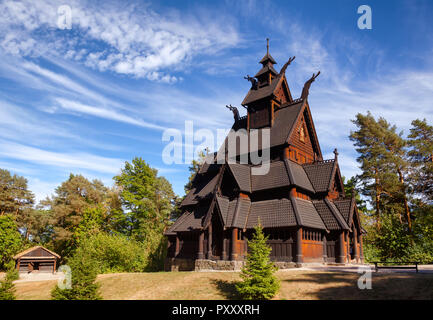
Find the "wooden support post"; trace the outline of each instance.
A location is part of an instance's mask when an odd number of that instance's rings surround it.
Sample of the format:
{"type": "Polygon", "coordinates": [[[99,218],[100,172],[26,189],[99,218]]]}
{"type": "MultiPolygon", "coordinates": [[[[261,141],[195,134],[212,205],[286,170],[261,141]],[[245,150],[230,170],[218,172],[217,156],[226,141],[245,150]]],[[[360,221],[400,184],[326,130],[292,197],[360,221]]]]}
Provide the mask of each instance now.
{"type": "Polygon", "coordinates": [[[223,240],[222,256],[222,260],[228,260],[227,253],[227,248],[226,233],[227,232],[223,231],[223,235],[222,242],[223,240]]]}
{"type": "Polygon", "coordinates": [[[246,258],[248,251],[248,239],[246,235],[245,231],[243,232],[244,248],[244,255],[243,253],[244,258],[246,258]]]}
{"type": "Polygon", "coordinates": [[[297,247],[296,254],[296,262],[299,263],[303,263],[303,259],[302,240],[302,233],[303,231],[301,226],[297,231],[296,244],[296,249],[297,247]]]}
{"type": "Polygon", "coordinates": [[[16,263],[17,263],[17,266],[16,266],[18,273],[20,269],[20,260],[22,259],[19,258],[16,263]]]}
{"type": "Polygon", "coordinates": [[[327,244],[326,233],[323,233],[322,236],[323,252],[323,262],[326,263],[327,261],[327,244]]]}
{"type": "Polygon", "coordinates": [[[233,228],[232,230],[231,245],[231,260],[236,260],[238,255],[236,248],[237,248],[236,243],[237,245],[237,236],[238,230],[237,228],[233,228]]]}
{"type": "Polygon", "coordinates": [[[208,229],[208,244],[207,259],[212,259],[212,223],[210,223],[208,229]]]}
{"type": "Polygon", "coordinates": [[[353,240],[354,246],[354,254],[356,263],[359,263],[359,259],[358,244],[357,234],[357,230],[354,228],[353,232],[353,236],[354,242],[353,240]]]}
{"type": "Polygon", "coordinates": [[[344,231],[342,231],[339,236],[339,257],[338,262],[341,263],[345,263],[345,243],[345,235],[344,231]]]}
{"type": "Polygon", "coordinates": [[[347,263],[350,263],[351,262],[350,245],[350,236],[349,231],[346,231],[346,259],[347,263]]]}
{"type": "Polygon", "coordinates": [[[180,242],[179,237],[176,233],[176,238],[175,253],[175,257],[177,257],[179,253],[180,249],[180,242]]]}
{"type": "Polygon", "coordinates": [[[204,259],[204,255],[203,251],[204,247],[204,231],[200,231],[199,236],[198,244],[198,248],[197,259],[204,259]]]}
{"type": "Polygon", "coordinates": [[[364,263],[363,245],[363,237],[362,232],[360,235],[359,233],[359,237],[360,251],[360,262],[363,263],[364,263]]]}

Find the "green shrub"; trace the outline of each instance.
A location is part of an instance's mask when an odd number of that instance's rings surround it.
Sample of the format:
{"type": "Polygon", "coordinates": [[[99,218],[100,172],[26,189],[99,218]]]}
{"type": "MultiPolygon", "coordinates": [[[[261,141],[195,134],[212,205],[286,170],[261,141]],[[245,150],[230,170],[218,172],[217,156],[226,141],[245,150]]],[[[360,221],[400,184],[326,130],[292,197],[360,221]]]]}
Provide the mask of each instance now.
{"type": "Polygon", "coordinates": [[[76,250],[75,255],[85,255],[94,261],[98,272],[99,273],[133,272],[141,272],[149,270],[149,251],[147,247],[140,242],[121,236],[102,233],[98,234],[82,240],[79,247],[76,250]]]}
{"type": "Polygon", "coordinates": [[[279,281],[273,274],[277,269],[271,261],[269,257],[271,249],[266,243],[267,238],[264,236],[262,228],[259,224],[255,229],[255,233],[251,241],[248,241],[248,245],[250,250],[247,255],[246,265],[242,269],[241,277],[243,281],[237,283],[236,288],[240,296],[244,299],[252,300],[251,299],[265,300],[273,298],[278,290],[280,285],[279,281]]]}
{"type": "Polygon", "coordinates": [[[68,265],[71,269],[71,288],[61,289],[58,285],[52,290],[51,294],[52,300],[98,300],[102,299],[98,291],[99,285],[95,283],[98,272],[97,269],[97,265],[93,259],[87,254],[77,251],[72,258],[68,259],[68,265]]]}
{"type": "Polygon", "coordinates": [[[13,281],[17,280],[19,277],[18,271],[16,271],[13,265],[11,269],[10,267],[8,271],[6,274],[5,278],[1,281],[0,282],[0,300],[15,300],[15,287],[13,283],[13,281]]]}

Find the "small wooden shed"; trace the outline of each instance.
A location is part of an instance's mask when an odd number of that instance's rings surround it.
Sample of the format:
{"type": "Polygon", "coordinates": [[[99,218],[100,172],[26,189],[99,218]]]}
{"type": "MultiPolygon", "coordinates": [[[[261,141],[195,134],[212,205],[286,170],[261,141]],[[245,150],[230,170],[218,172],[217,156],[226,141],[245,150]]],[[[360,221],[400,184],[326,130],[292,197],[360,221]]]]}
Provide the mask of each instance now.
{"type": "Polygon", "coordinates": [[[16,269],[20,272],[50,272],[54,273],[57,267],[57,263],[60,258],[59,255],[41,246],[35,246],[24,251],[18,254],[13,257],[16,262],[16,269]]]}

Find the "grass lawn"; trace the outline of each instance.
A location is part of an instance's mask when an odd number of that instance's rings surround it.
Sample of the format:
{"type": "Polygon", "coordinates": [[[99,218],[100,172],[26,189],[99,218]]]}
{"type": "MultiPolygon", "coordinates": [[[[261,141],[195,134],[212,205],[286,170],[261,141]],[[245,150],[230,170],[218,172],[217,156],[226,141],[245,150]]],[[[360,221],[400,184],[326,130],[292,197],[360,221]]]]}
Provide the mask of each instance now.
{"type": "MultiPolygon", "coordinates": [[[[360,290],[357,286],[357,280],[360,275],[355,273],[308,271],[280,271],[276,273],[281,282],[281,289],[275,299],[353,299],[357,300],[366,299],[433,299],[433,274],[377,274],[373,274],[372,290],[360,290]]],[[[216,299],[230,299],[235,298],[234,282],[239,280],[239,273],[233,272],[161,272],[159,273],[139,273],[109,274],[99,275],[97,280],[101,287],[101,292],[104,299],[184,299],[188,300],[199,299],[211,300],[216,299]]],[[[50,299],[50,291],[57,281],[44,281],[42,282],[25,282],[16,284],[17,299],[50,299]]]]}

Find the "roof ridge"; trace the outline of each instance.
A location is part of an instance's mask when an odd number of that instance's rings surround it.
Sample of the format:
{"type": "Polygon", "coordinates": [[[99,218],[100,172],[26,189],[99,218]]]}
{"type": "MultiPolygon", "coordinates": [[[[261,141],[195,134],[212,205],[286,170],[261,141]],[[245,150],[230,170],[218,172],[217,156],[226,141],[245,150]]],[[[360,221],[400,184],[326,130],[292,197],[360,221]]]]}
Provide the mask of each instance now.
{"type": "Polygon", "coordinates": [[[300,165],[304,167],[308,166],[321,165],[332,163],[336,162],[335,161],[335,159],[327,159],[325,160],[317,160],[311,163],[304,163],[300,165]]]}
{"type": "MultiPolygon", "coordinates": [[[[332,184],[334,182],[337,169],[338,165],[338,161],[336,160],[335,159],[333,166],[333,168],[331,172],[328,188],[328,191],[331,190],[332,184]]],[[[344,192],[344,189],[343,190],[344,192]]]]}
{"type": "Polygon", "coordinates": [[[288,161],[288,159],[284,159],[284,164],[286,168],[286,172],[287,172],[289,178],[290,184],[295,185],[295,181],[292,171],[290,167],[290,164],[286,161],[288,161]]]}
{"type": "Polygon", "coordinates": [[[303,222],[300,214],[299,209],[296,202],[296,197],[295,199],[294,195],[290,194],[290,201],[292,205],[295,216],[296,222],[297,220],[297,225],[302,226],[303,226],[303,222]]]}
{"type": "Polygon", "coordinates": [[[325,223],[325,219],[323,218],[315,204],[317,203],[317,204],[321,202],[323,202],[323,200],[317,200],[315,203],[312,199],[311,202],[315,208],[317,212],[325,227],[327,233],[331,232],[330,231],[328,228],[327,224],[325,223]]]}
{"type": "Polygon", "coordinates": [[[347,223],[339,210],[329,199],[325,198],[324,201],[328,207],[334,215],[334,216],[342,228],[345,228],[350,229],[347,223]]]}
{"type": "MultiPolygon", "coordinates": [[[[238,198],[236,200],[236,205],[232,219],[232,220],[229,226],[233,226],[235,224],[240,208],[240,198],[238,195],[238,198]]],[[[228,225],[228,220],[227,223],[228,225]]]]}

